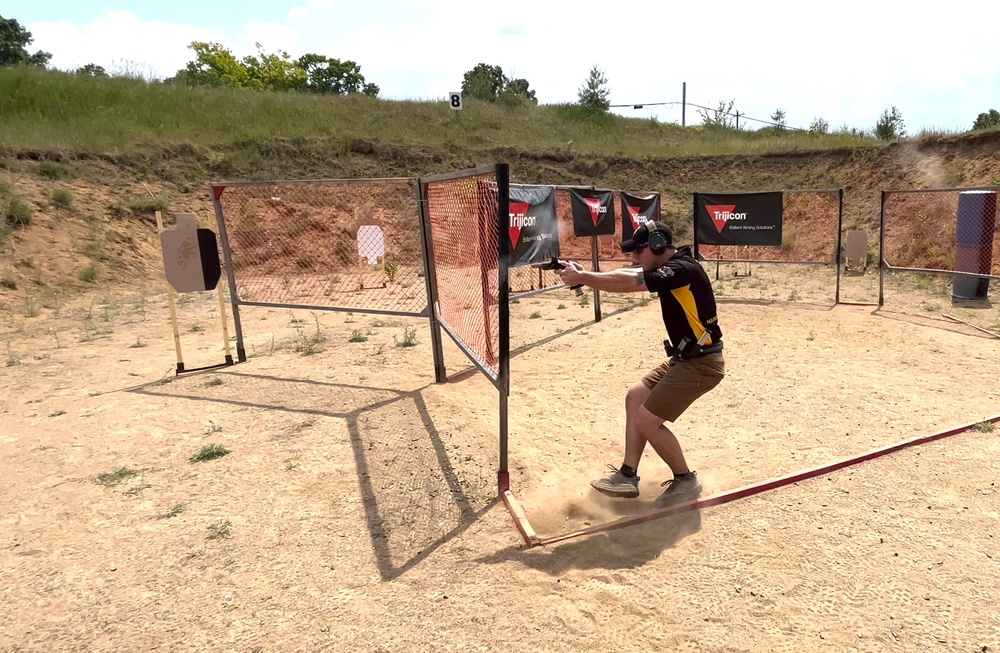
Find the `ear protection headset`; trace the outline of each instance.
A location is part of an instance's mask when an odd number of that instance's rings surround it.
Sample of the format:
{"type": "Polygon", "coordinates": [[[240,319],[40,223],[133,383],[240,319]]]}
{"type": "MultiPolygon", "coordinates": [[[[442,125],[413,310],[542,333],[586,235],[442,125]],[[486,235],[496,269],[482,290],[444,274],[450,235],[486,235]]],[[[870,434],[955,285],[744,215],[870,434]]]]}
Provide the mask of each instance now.
{"type": "Polygon", "coordinates": [[[647,244],[654,254],[658,255],[663,253],[671,244],[669,239],[663,232],[658,230],[656,223],[652,220],[647,220],[646,225],[649,234],[647,244]]]}

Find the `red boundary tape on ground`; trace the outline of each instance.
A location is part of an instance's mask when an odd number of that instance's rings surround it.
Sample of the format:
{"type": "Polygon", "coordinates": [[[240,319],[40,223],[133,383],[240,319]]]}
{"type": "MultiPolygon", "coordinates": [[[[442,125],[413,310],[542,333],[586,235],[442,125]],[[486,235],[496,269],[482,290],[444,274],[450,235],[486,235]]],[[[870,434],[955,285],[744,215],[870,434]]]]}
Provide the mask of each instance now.
{"type": "Polygon", "coordinates": [[[624,518],[611,522],[544,539],[537,538],[519,505],[508,503],[509,489],[503,492],[504,500],[515,519],[516,526],[529,547],[548,545],[574,538],[624,528],[673,515],[702,509],[723,504],[835,471],[913,446],[945,438],[968,430],[977,424],[1000,422],[1000,414],[990,418],[933,434],[920,436],[859,455],[800,472],[725,492],[721,494],[659,510],[643,515],[624,518]]]}

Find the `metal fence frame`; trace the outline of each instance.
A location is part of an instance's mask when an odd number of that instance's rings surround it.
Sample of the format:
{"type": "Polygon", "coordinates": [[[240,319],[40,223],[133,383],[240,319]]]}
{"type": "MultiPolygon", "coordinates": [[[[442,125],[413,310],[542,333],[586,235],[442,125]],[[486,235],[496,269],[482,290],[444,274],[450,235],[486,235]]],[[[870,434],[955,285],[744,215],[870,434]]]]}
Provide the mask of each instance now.
{"type": "MultiPolygon", "coordinates": [[[[497,472],[498,493],[508,510],[519,533],[529,546],[539,543],[521,506],[512,493],[509,472],[509,405],[510,383],[510,300],[509,275],[510,249],[507,230],[509,218],[509,167],[504,162],[491,165],[421,178],[417,180],[422,232],[426,258],[432,337],[436,366],[435,371],[438,382],[446,381],[441,348],[441,331],[446,332],[455,344],[494,385],[498,391],[498,432],[499,460],[497,472]],[[471,351],[442,317],[438,300],[434,244],[431,229],[431,219],[427,189],[432,183],[491,173],[495,173],[497,186],[497,211],[493,224],[499,244],[497,297],[498,307],[498,344],[496,372],[486,369],[475,352],[471,351]]],[[[490,228],[488,221],[480,227],[490,228]]]]}
{"type": "MultiPolygon", "coordinates": [[[[879,289],[878,305],[881,309],[884,305],[884,292],[885,272],[890,271],[904,271],[937,274],[956,274],[956,270],[944,270],[932,268],[921,268],[899,267],[889,265],[885,258],[885,228],[886,206],[888,199],[893,195],[912,194],[959,193],[969,191],[988,191],[1000,193],[1000,186],[978,186],[974,187],[939,188],[933,189],[893,189],[881,191],[880,211],[879,234],[879,289]]],[[[1000,276],[988,274],[976,274],[977,277],[987,277],[993,279],[1000,279],[1000,276]]],[[[1000,230],[1000,222],[996,228],[1000,230]]]]}
{"type": "MultiPolygon", "coordinates": [[[[213,205],[224,257],[226,278],[230,289],[230,301],[232,306],[238,363],[247,361],[240,311],[240,306],[248,306],[341,312],[409,317],[429,317],[430,313],[426,305],[422,311],[402,311],[367,308],[315,305],[245,300],[239,296],[229,239],[221,198],[227,188],[269,185],[282,186],[300,186],[312,184],[330,184],[347,185],[380,182],[410,182],[417,189],[417,178],[405,177],[391,178],[318,179],[306,180],[236,181],[222,181],[210,183],[213,205]]],[[[426,267],[426,255],[423,262],[428,297],[431,296],[430,282],[426,267]]],[[[435,359],[435,368],[440,362],[435,359]]],[[[420,250],[424,251],[423,241],[420,250]]],[[[434,350],[436,355],[440,348],[434,350]]]]}

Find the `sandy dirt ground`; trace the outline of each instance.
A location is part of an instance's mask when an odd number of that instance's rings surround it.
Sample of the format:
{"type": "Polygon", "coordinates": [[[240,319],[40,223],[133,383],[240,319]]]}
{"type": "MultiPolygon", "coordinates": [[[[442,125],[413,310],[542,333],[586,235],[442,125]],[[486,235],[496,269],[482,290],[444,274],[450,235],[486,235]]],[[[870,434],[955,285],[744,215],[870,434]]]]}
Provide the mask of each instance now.
{"type": "MultiPolygon", "coordinates": [[[[174,376],[175,355],[164,289],[124,290],[6,314],[0,327],[6,364],[0,367],[0,502],[0,651],[602,651],[1000,651],[1000,427],[980,422],[1000,415],[1000,340],[941,315],[959,310],[929,288],[906,284],[911,309],[833,306],[829,280],[754,270],[750,279],[722,271],[720,319],[725,335],[728,377],[674,425],[709,495],[788,474],[925,434],[977,423],[957,435],[718,507],[546,547],[526,549],[496,493],[498,393],[481,373],[435,384],[427,320],[247,307],[241,312],[249,361],[231,367],[174,376]],[[226,456],[195,461],[213,445],[226,456]]],[[[650,510],[668,470],[650,451],[640,464],[641,498],[618,502],[595,494],[586,482],[621,461],[624,393],[661,355],[662,325],[655,300],[606,298],[602,322],[593,323],[593,308],[564,290],[522,299],[512,306],[511,483],[535,530],[544,538],[650,510]]],[[[221,363],[224,355],[216,294],[198,293],[182,297],[178,309],[183,359],[189,368],[221,363]]],[[[448,341],[444,351],[450,374],[470,366],[448,341]]],[[[859,301],[872,296],[870,274],[844,292],[859,301]]]]}

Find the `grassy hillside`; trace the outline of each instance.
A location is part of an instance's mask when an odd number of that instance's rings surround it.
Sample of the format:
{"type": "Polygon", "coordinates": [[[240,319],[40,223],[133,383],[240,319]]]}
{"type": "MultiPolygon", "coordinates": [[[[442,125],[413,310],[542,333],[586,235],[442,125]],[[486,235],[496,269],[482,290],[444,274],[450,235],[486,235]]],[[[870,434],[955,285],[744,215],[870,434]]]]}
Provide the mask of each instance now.
{"type": "Polygon", "coordinates": [[[451,111],[445,102],[408,102],[381,100],[364,96],[330,96],[180,87],[125,78],[99,79],[24,68],[0,70],[0,142],[6,150],[31,150],[96,154],[152,146],[191,144],[222,148],[245,142],[281,139],[325,139],[349,150],[357,139],[377,139],[384,142],[441,147],[454,146],[477,150],[510,147],[538,150],[563,149],[576,152],[637,158],[656,156],[684,156],[714,154],[755,154],[791,150],[840,148],[859,144],[860,139],[849,134],[823,136],[796,131],[763,130],[754,132],[679,126],[647,119],[595,116],[570,105],[510,107],[470,100],[462,112],[451,111]]]}
{"type": "Polygon", "coordinates": [[[835,188],[845,189],[845,228],[877,226],[880,191],[891,188],[927,188],[1000,183],[1000,131],[928,137],[888,144],[847,135],[817,135],[769,130],[753,132],[678,126],[649,120],[589,115],[572,106],[504,107],[471,101],[462,113],[452,112],[444,102],[396,102],[363,97],[333,97],[175,87],[126,78],[96,79],[40,70],[0,68],[0,292],[0,308],[22,302],[28,290],[67,292],[146,282],[163,286],[153,211],[192,212],[210,221],[213,215],[207,184],[211,181],[420,176],[502,161],[510,163],[512,180],[519,183],[591,185],[661,192],[664,215],[682,238],[689,228],[692,192],[835,188]]]}

